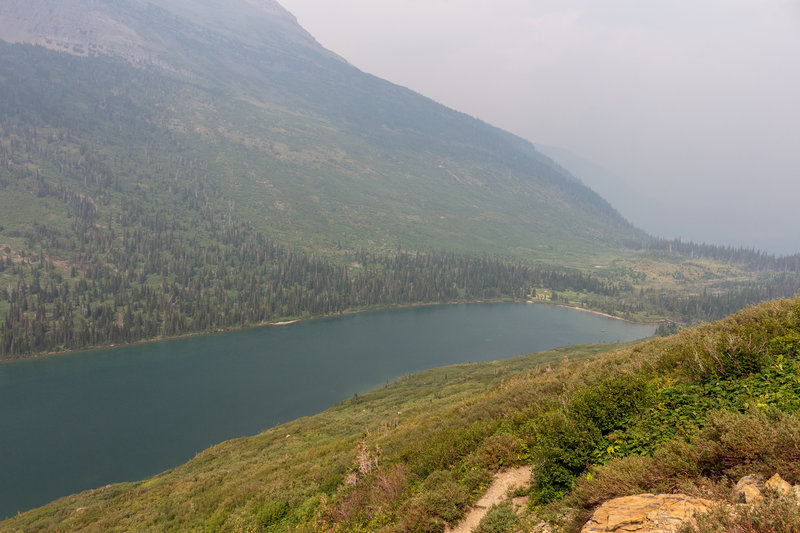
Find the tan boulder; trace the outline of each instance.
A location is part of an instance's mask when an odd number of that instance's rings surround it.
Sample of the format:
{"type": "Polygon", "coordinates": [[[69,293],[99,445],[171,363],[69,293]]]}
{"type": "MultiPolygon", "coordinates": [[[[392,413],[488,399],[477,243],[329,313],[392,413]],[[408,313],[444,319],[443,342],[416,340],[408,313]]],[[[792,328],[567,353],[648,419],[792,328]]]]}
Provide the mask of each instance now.
{"type": "Polygon", "coordinates": [[[642,495],[623,497],[610,500],[599,507],[582,529],[580,533],[673,533],[686,522],[692,520],[695,514],[709,511],[714,503],[709,500],[678,494],[673,495],[669,494],[663,495],[642,494],[642,495]]]}
{"type": "Polygon", "coordinates": [[[733,495],[733,501],[737,503],[746,503],[751,504],[764,498],[761,492],[762,481],[759,477],[751,475],[742,477],[734,488],[733,495]]]}
{"type": "Polygon", "coordinates": [[[777,473],[765,483],[765,488],[769,489],[781,495],[788,497],[794,495],[793,487],[787,482],[777,473]]]}

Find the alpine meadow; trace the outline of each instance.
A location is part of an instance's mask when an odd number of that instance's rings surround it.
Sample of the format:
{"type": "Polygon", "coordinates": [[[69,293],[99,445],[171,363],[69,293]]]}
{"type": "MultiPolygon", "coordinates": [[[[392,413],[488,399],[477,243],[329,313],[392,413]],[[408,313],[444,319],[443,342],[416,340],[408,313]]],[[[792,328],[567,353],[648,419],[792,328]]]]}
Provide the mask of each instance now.
{"type": "Polygon", "coordinates": [[[579,531],[599,505],[614,498],[649,492],[685,494],[718,502],[708,517],[683,525],[701,531],[800,531],[800,510],[776,492],[744,509],[724,510],[737,479],[748,474],[766,479],[777,472],[790,483],[800,483],[796,444],[800,432],[797,359],[800,347],[800,255],[779,257],[756,250],[657,238],[631,225],[609,203],[526,140],[362,71],[319,44],[274,0],[31,0],[0,3],[0,363],[81,350],[411,305],[500,301],[554,304],[597,312],[633,322],[658,324],[659,339],[636,343],[568,347],[507,360],[427,370],[335,405],[327,411],[212,447],[187,463],[145,481],[132,480],[71,496],[0,522],[1,531],[452,531],[499,475],[511,468],[533,467],[529,482],[513,494],[525,502],[493,506],[475,531],[579,531]],[[737,520],[751,529],[730,529],[737,520]]]}

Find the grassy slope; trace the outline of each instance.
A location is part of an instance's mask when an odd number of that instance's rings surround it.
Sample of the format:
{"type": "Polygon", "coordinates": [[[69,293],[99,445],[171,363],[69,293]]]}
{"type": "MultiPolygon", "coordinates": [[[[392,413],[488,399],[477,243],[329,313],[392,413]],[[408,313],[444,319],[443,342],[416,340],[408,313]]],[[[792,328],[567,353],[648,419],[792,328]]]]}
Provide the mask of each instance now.
{"type": "Polygon", "coordinates": [[[58,527],[71,530],[191,530],[314,531],[325,530],[440,531],[446,521],[455,520],[484,487],[493,471],[507,464],[534,463],[533,497],[542,511],[568,529],[578,525],[591,507],[609,497],[648,491],[681,491],[713,497],[727,496],[732,482],[745,473],[770,475],[777,470],[792,483],[800,481],[796,443],[800,428],[799,413],[800,299],[769,302],[742,312],[721,322],[683,331],[677,336],[626,347],[601,346],[563,349],[499,362],[443,368],[414,375],[370,394],[347,401],[319,415],[270,429],[257,436],[230,441],[206,450],[185,465],[143,482],[112,486],[66,498],[3,523],[2,530],[46,530],[58,527]]]}

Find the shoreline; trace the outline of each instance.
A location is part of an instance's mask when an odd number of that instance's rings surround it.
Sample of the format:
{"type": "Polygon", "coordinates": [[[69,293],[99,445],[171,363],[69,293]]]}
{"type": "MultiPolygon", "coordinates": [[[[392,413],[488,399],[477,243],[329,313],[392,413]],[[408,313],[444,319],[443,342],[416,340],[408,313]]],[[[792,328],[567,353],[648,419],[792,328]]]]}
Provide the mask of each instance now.
{"type": "MultiPolygon", "coordinates": [[[[562,304],[558,304],[548,303],[548,305],[552,305],[558,307],[590,313],[596,315],[618,320],[632,324],[645,324],[657,325],[659,322],[636,322],[620,317],[597,311],[589,309],[573,306],[562,304]]],[[[541,302],[529,301],[529,303],[539,303],[541,302]]],[[[540,303],[546,303],[545,301],[540,303]]]]}
{"type": "Polygon", "coordinates": [[[38,353],[14,358],[0,359],[0,365],[31,360],[47,358],[78,353],[126,347],[159,342],[165,342],[189,338],[213,335],[268,327],[289,325],[314,320],[386,310],[403,309],[418,307],[472,304],[497,303],[521,303],[537,305],[546,305],[585,312],[633,324],[649,324],[656,325],[658,322],[637,322],[589,309],[544,301],[526,300],[472,300],[448,302],[415,303],[363,309],[349,310],[334,314],[314,316],[271,322],[267,322],[220,330],[189,333],[171,336],[137,340],[127,343],[99,345],[84,348],[38,353]]]}

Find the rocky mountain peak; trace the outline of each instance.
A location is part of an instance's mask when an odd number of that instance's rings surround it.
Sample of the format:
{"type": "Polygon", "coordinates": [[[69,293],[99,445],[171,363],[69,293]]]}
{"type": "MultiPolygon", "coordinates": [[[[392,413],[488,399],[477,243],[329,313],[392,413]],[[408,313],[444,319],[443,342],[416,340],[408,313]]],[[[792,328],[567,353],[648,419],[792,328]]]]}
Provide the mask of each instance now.
{"type": "Polygon", "coordinates": [[[253,49],[283,49],[289,46],[334,56],[322,48],[297,22],[294,16],[273,0],[153,0],[146,2],[131,0],[27,0],[23,2],[0,2],[0,40],[12,43],[36,44],[51,49],[76,55],[112,55],[136,63],[154,63],[184,70],[188,58],[202,50],[202,45],[224,42],[253,49]]]}

